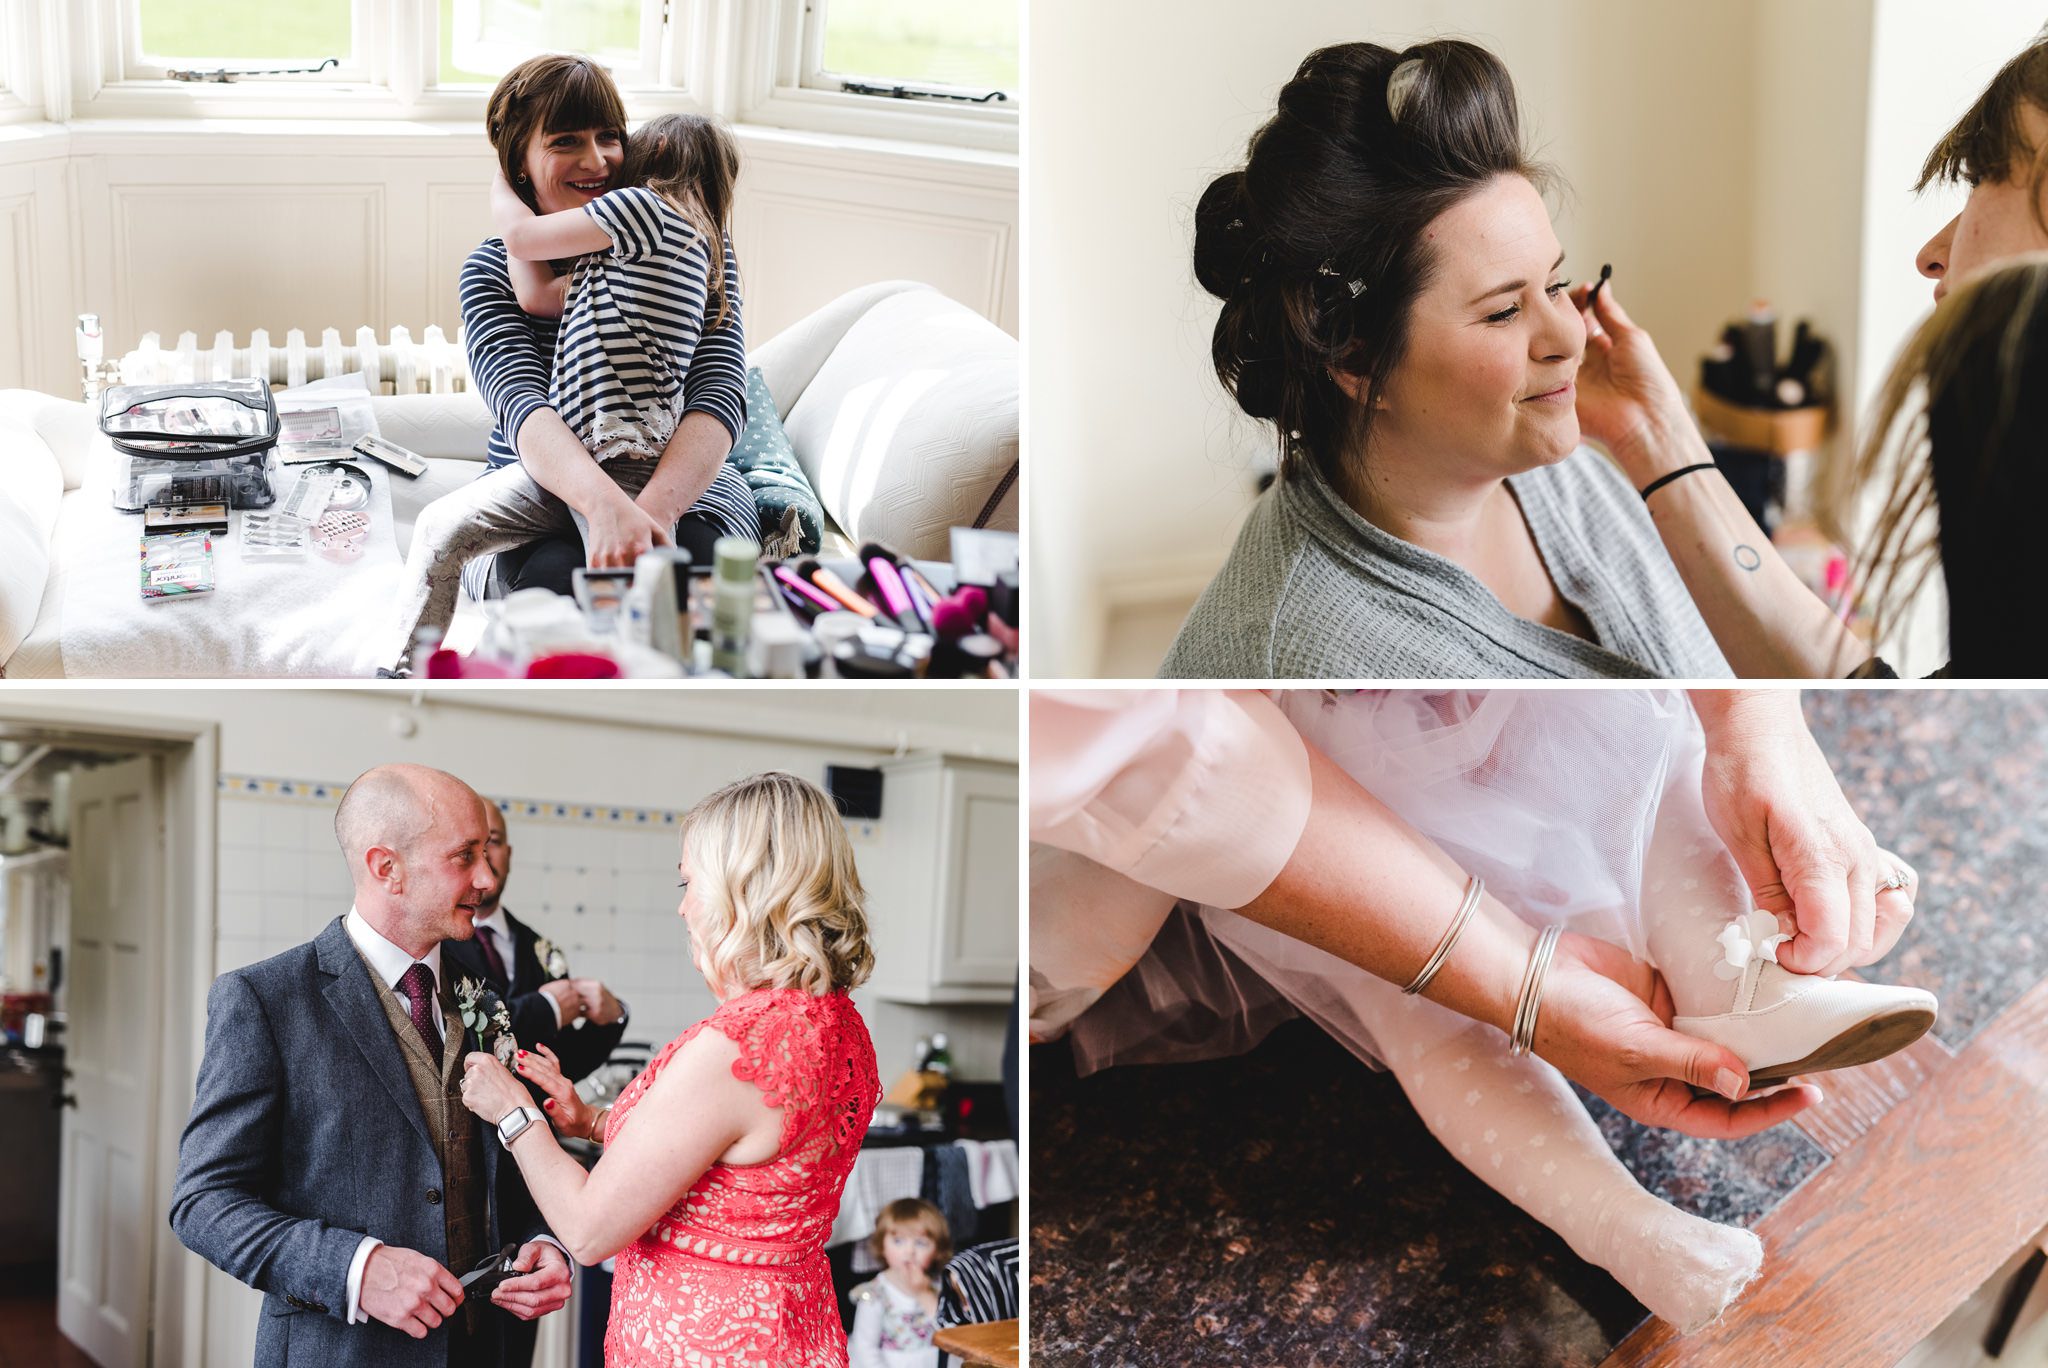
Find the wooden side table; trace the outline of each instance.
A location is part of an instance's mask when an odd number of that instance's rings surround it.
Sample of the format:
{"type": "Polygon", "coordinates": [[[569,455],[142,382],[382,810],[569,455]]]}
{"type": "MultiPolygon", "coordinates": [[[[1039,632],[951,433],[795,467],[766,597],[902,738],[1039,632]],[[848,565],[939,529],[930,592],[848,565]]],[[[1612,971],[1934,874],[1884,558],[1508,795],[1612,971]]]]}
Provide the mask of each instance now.
{"type": "Polygon", "coordinates": [[[1018,1368],[1020,1361],[1020,1321],[1013,1319],[1001,1321],[945,1328],[937,1332],[935,1343],[938,1349],[958,1356],[971,1368],[1018,1368]]]}

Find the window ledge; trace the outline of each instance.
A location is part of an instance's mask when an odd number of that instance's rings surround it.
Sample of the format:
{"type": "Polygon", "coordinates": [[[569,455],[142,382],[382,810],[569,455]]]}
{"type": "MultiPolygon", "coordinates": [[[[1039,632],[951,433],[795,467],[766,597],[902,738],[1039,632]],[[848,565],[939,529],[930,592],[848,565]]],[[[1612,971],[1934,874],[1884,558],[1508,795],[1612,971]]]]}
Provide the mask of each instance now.
{"type": "MultiPolygon", "coordinates": [[[[167,117],[81,117],[64,124],[46,122],[0,125],[0,161],[64,154],[161,153],[165,143],[202,138],[214,141],[220,151],[283,152],[302,147],[346,143],[401,155],[437,156],[483,150],[488,144],[482,128],[474,121],[167,117]]],[[[1014,181],[1019,159],[1011,153],[849,134],[818,132],[743,123],[733,129],[743,149],[768,156],[831,153],[855,168],[863,159],[899,165],[912,159],[954,176],[982,171],[1014,181]]]]}

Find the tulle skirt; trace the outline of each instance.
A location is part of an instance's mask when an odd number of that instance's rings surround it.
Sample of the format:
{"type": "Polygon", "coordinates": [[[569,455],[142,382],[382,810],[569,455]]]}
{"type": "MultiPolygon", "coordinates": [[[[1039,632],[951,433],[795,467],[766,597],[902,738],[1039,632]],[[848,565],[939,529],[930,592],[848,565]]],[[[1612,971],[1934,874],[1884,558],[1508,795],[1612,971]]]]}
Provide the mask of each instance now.
{"type": "MultiPolygon", "coordinates": [[[[1388,807],[1485,881],[1488,892],[1535,926],[1553,924],[1611,942],[1647,959],[1641,912],[1644,863],[1661,804],[1674,792],[1695,795],[1704,748],[1698,722],[1683,694],[1673,690],[1574,689],[1530,691],[1282,691],[1276,699],[1297,730],[1388,807]]],[[[1225,910],[1183,903],[1175,909],[1136,966],[1074,1021],[1069,1033],[1078,1068],[1085,1073],[1117,1063],[1185,1061],[1240,1053],[1295,1014],[1308,1015],[1369,1063],[1384,1057],[1373,1027],[1394,1004],[1404,1009],[1403,1041],[1471,1025],[1461,1017],[1418,998],[1390,1003],[1400,990],[1332,956],[1225,910]]]]}

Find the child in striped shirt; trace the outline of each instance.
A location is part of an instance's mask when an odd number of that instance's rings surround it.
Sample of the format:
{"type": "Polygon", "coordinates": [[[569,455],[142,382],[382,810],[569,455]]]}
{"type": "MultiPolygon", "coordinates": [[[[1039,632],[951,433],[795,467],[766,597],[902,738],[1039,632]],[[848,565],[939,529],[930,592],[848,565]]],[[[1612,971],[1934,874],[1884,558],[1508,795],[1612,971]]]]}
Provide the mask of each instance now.
{"type": "MultiPolygon", "coordinates": [[[[511,282],[525,313],[562,320],[552,367],[549,403],[614,482],[632,496],[646,487],[684,409],[684,386],[696,347],[708,329],[736,326],[741,305],[728,231],[739,156],[730,135],[712,120],[679,113],[654,119],[630,139],[621,185],[579,208],[536,216],[500,176],[492,191],[511,282]],[[557,276],[549,262],[574,257],[571,272],[557,276]]],[[[587,536],[583,520],[515,464],[503,466],[428,506],[415,525],[394,656],[402,662],[423,627],[444,633],[453,615],[464,564],[559,531],[565,514],[587,536]]],[[[706,515],[722,535],[759,536],[753,494],[738,469],[724,462],[689,513],[706,515]]]]}

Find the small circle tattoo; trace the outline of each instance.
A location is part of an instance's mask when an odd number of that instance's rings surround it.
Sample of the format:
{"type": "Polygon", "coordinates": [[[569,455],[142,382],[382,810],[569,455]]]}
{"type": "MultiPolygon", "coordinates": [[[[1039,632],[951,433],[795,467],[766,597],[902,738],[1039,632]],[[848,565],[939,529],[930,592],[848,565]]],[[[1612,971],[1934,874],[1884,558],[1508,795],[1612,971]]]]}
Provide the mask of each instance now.
{"type": "Polygon", "coordinates": [[[1761,566],[1761,556],[1755,549],[1746,544],[1738,544],[1734,549],[1734,558],[1738,566],[1746,571],[1753,572],[1761,566]]]}

